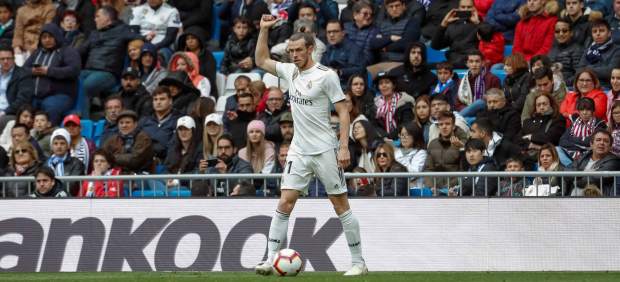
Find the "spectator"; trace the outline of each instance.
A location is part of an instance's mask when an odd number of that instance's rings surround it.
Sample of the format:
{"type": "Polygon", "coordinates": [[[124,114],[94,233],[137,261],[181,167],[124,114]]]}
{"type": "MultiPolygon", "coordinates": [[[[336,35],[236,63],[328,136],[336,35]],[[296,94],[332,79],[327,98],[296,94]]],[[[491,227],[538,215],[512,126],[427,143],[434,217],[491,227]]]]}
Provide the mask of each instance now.
{"type": "Polygon", "coordinates": [[[282,143],[282,136],[280,130],[279,122],[280,118],[283,114],[287,112],[287,107],[284,101],[284,95],[280,89],[276,87],[270,87],[268,94],[267,107],[264,112],[259,115],[258,118],[260,120],[264,123],[265,127],[265,139],[277,143],[282,143]]]}
{"type": "Polygon", "coordinates": [[[595,108],[594,115],[598,118],[607,121],[606,113],[607,111],[607,95],[602,91],[598,76],[590,69],[585,69],[577,73],[574,83],[574,89],[576,90],[568,93],[560,106],[560,111],[565,118],[569,118],[569,116],[577,112],[576,105],[578,99],[582,97],[587,97],[593,99],[595,103],[595,108]]]}
{"type": "Polygon", "coordinates": [[[125,110],[118,114],[118,133],[111,136],[105,141],[102,148],[110,154],[115,156],[115,164],[121,168],[124,175],[125,174],[149,172],[152,166],[154,157],[151,138],[146,133],[138,129],[138,116],[133,111],[125,110]]]}
{"type": "MultiPolygon", "coordinates": [[[[203,147],[200,140],[200,135],[197,134],[196,126],[193,118],[189,116],[183,116],[177,120],[175,137],[170,136],[172,141],[168,147],[165,161],[163,162],[166,169],[165,173],[170,174],[188,174],[193,173],[198,166],[200,160],[203,156],[203,147]]],[[[178,189],[181,187],[187,188],[191,187],[190,181],[186,180],[171,179],[167,181],[167,189],[178,189]]]]}
{"type": "Polygon", "coordinates": [[[269,32],[268,45],[269,49],[277,44],[285,42],[292,34],[292,27],[289,21],[289,14],[288,9],[292,4],[293,0],[276,0],[271,2],[269,5],[270,15],[280,18],[279,22],[272,26],[269,32]]]}
{"type": "Polygon", "coordinates": [[[514,31],[516,26],[520,19],[518,12],[519,7],[527,1],[524,0],[504,0],[500,1],[494,1],[487,13],[485,18],[485,22],[489,23],[495,30],[499,32],[503,32],[505,38],[507,42],[512,42],[514,37],[514,31]]]}
{"type": "Polygon", "coordinates": [[[318,26],[321,28],[325,28],[328,21],[333,20],[338,20],[339,11],[337,2],[333,0],[302,0],[304,1],[293,2],[289,8],[289,16],[293,22],[294,21],[297,20],[296,15],[300,18],[304,17],[300,11],[305,7],[309,7],[314,8],[314,12],[318,26]]]}
{"type": "Polygon", "coordinates": [[[241,17],[235,19],[233,23],[233,34],[229,37],[224,48],[224,58],[223,58],[220,70],[222,73],[227,75],[232,73],[245,72],[249,72],[255,68],[254,61],[254,51],[256,44],[256,39],[251,34],[253,27],[248,19],[241,17]]]}
{"type": "Polygon", "coordinates": [[[152,114],[151,96],[140,82],[140,75],[138,69],[134,69],[128,66],[123,72],[121,76],[121,91],[117,94],[122,99],[122,103],[125,107],[125,108],[136,112],[140,116],[146,116],[152,114]]]}
{"type": "MultiPolygon", "coordinates": [[[[461,162],[461,155],[460,151],[464,144],[467,138],[467,134],[461,129],[455,125],[455,115],[448,111],[443,111],[438,114],[439,137],[431,140],[427,148],[428,155],[424,167],[424,172],[440,172],[459,171],[461,162]]],[[[442,194],[449,194],[444,190],[459,183],[456,178],[435,178],[427,177],[425,180],[425,186],[433,189],[435,195],[442,194]]]]}
{"type": "Polygon", "coordinates": [[[326,33],[328,45],[325,53],[322,57],[321,65],[322,64],[335,70],[340,78],[341,85],[344,86],[348,80],[350,76],[357,73],[364,74],[367,61],[362,49],[352,41],[346,38],[342,24],[336,20],[332,20],[327,23],[326,33]]]}
{"type": "Polygon", "coordinates": [[[361,120],[352,124],[353,132],[353,142],[351,152],[355,155],[352,159],[352,165],[357,160],[356,166],[363,168],[367,171],[375,171],[375,165],[373,153],[378,146],[382,141],[377,132],[368,121],[361,120]]]}
{"type": "MultiPolygon", "coordinates": [[[[237,148],[234,143],[231,135],[225,134],[218,138],[217,144],[218,156],[218,161],[216,165],[207,169],[207,174],[231,174],[252,173],[252,166],[247,162],[241,159],[237,154],[237,148]]],[[[225,191],[232,191],[236,186],[244,187],[248,186],[253,187],[250,183],[245,180],[229,179],[215,179],[212,184],[209,194],[214,193],[218,195],[224,195],[225,191]]]]}
{"type": "Polygon", "coordinates": [[[620,64],[620,47],[614,45],[611,36],[611,32],[609,24],[604,20],[596,20],[591,23],[592,43],[584,51],[578,64],[577,69],[590,68],[595,75],[602,81],[603,87],[609,87],[608,83],[612,69],[620,64]]]}
{"type": "MultiPolygon", "coordinates": [[[[422,172],[427,158],[426,143],[424,142],[422,129],[414,123],[411,122],[401,127],[399,136],[400,138],[400,148],[396,148],[394,151],[393,159],[405,167],[407,172],[422,172]]],[[[415,178],[411,180],[414,187],[420,188],[424,187],[423,180],[422,178],[415,178]]]]}
{"type": "MultiPolygon", "coordinates": [[[[51,140],[52,154],[45,164],[49,167],[52,168],[56,176],[76,176],[85,175],[86,168],[82,161],[70,155],[70,146],[72,138],[67,130],[63,128],[59,128],[54,131],[51,136],[51,140]]],[[[69,189],[69,194],[73,196],[77,195],[79,191],[79,182],[75,182],[68,185],[69,189]]]]}
{"type": "Polygon", "coordinates": [[[61,17],[59,25],[62,30],[63,34],[63,45],[71,47],[77,49],[86,41],[87,37],[83,32],[79,30],[80,23],[75,12],[71,11],[66,11],[61,17]]]}
{"type": "MultiPolygon", "coordinates": [[[[314,62],[321,62],[322,57],[326,50],[326,46],[317,36],[317,29],[315,24],[312,20],[306,19],[301,18],[294,22],[293,28],[295,33],[299,32],[312,34],[314,38],[315,44],[311,55],[314,62]]],[[[270,53],[277,58],[279,58],[283,61],[290,61],[289,55],[287,50],[288,46],[288,39],[283,43],[277,44],[271,48],[270,53]]]]}
{"type": "Polygon", "coordinates": [[[287,112],[282,115],[281,115],[279,120],[280,132],[282,136],[282,143],[289,143],[292,141],[294,134],[294,123],[292,118],[292,114],[289,112],[287,112]]]}
{"type": "MultiPolygon", "coordinates": [[[[407,168],[395,159],[394,148],[389,143],[381,143],[376,149],[374,153],[374,161],[376,165],[376,169],[375,172],[380,173],[384,173],[407,172],[407,168]]],[[[408,178],[404,177],[405,178],[375,178],[376,189],[380,189],[381,196],[407,196],[408,192],[408,178]]]]}
{"type": "Polygon", "coordinates": [[[14,10],[12,5],[7,1],[0,1],[0,40],[5,42],[5,44],[11,45],[13,38],[14,34],[15,22],[13,18],[14,14],[14,10]]]}
{"type": "Polygon", "coordinates": [[[169,74],[167,70],[161,66],[158,56],[156,52],[155,46],[149,43],[145,43],[141,51],[140,61],[141,71],[141,77],[142,83],[145,87],[148,93],[152,93],[162,80],[169,74]]]}
{"type": "Polygon", "coordinates": [[[246,92],[240,95],[238,99],[238,106],[235,112],[227,112],[226,118],[229,121],[227,125],[225,122],[225,131],[231,134],[235,144],[236,148],[243,146],[246,142],[246,129],[250,121],[254,120],[256,116],[254,100],[252,94],[246,92]]]}
{"type": "Polygon", "coordinates": [[[130,20],[131,20],[133,15],[132,10],[140,4],[138,0],[99,0],[97,4],[97,8],[104,6],[108,6],[114,8],[117,12],[119,20],[120,20],[126,24],[129,24],[130,20]]]}
{"type": "Polygon", "coordinates": [[[51,151],[50,141],[51,135],[56,128],[52,126],[47,113],[43,111],[37,111],[34,116],[34,120],[33,127],[31,131],[31,134],[34,139],[39,145],[41,149],[44,154],[41,158],[46,159],[51,151]]]}
{"type": "MultiPolygon", "coordinates": [[[[451,108],[447,97],[443,95],[437,95],[432,97],[431,102],[431,111],[430,109],[431,119],[430,117],[431,125],[429,126],[428,137],[427,145],[433,140],[440,136],[439,131],[440,131],[438,125],[440,113],[446,111],[451,112],[451,108]]],[[[454,111],[452,113],[455,117],[455,126],[460,128],[464,132],[466,136],[469,136],[470,129],[468,123],[458,112],[454,111]]]]}
{"type": "Polygon", "coordinates": [[[553,46],[549,53],[549,58],[554,62],[561,63],[561,70],[564,78],[567,79],[574,77],[577,66],[583,53],[583,41],[576,40],[573,34],[570,23],[563,19],[559,19],[555,25],[555,38],[553,46]]]}
{"type": "MultiPolygon", "coordinates": [[[[426,9],[420,1],[416,1],[404,0],[405,12],[403,16],[411,19],[417,22],[416,25],[420,31],[417,32],[421,35],[421,26],[425,19],[426,15],[426,9]]],[[[389,12],[385,11],[387,10],[385,6],[378,6],[377,9],[376,22],[383,22],[389,19],[389,12]]]]}
{"type": "MultiPolygon", "coordinates": [[[[192,103],[200,97],[200,90],[194,87],[192,82],[186,72],[182,71],[176,71],[168,74],[164,79],[160,81],[159,86],[167,86],[172,96],[173,102],[172,106],[176,110],[181,113],[187,113],[191,107],[192,103]]],[[[157,91],[157,87],[153,92],[153,94],[157,91]]]]}
{"type": "Polygon", "coordinates": [[[612,35],[612,40],[614,41],[614,45],[620,43],[620,2],[616,1],[613,1],[613,12],[609,15],[606,17],[606,21],[610,24],[610,28],[612,35]]]}
{"type": "Polygon", "coordinates": [[[403,65],[390,70],[390,73],[397,78],[396,85],[397,90],[405,92],[416,99],[423,95],[428,95],[431,93],[433,85],[437,82],[437,77],[431,71],[427,65],[426,58],[426,46],[419,42],[413,42],[407,47],[404,54],[409,54],[403,58],[403,65]]]}
{"type": "Polygon", "coordinates": [[[430,112],[431,104],[430,98],[425,95],[418,98],[415,102],[414,115],[415,117],[414,124],[418,126],[422,130],[423,134],[423,138],[424,144],[428,144],[428,136],[431,123],[432,125],[430,112]]]}
{"type": "Polygon", "coordinates": [[[483,97],[487,90],[493,88],[501,88],[500,80],[494,75],[483,65],[484,57],[479,51],[473,49],[467,56],[467,64],[468,70],[464,77],[460,82],[458,94],[458,98],[456,102],[456,109],[460,111],[461,115],[465,117],[474,117],[480,111],[484,109],[485,101],[484,103],[483,97]]]}
{"type": "Polygon", "coordinates": [[[52,21],[55,15],[55,8],[51,0],[27,0],[17,11],[15,18],[15,25],[12,46],[17,57],[17,64],[21,66],[27,57],[36,49],[39,42],[39,37],[41,29],[43,25],[52,21]]]}
{"type": "Polygon", "coordinates": [[[375,83],[378,87],[380,95],[375,98],[375,104],[377,108],[377,111],[375,115],[376,121],[376,126],[379,131],[381,136],[386,136],[391,139],[396,139],[398,134],[398,126],[407,121],[410,121],[414,119],[414,113],[413,111],[415,99],[405,92],[396,92],[396,77],[389,73],[382,72],[378,74],[375,83]]]}
{"type": "MultiPolygon", "coordinates": [[[[213,21],[211,18],[214,4],[212,0],[193,1],[175,0],[171,0],[167,3],[178,10],[184,31],[190,29],[199,28],[201,33],[195,34],[204,39],[211,37],[210,31],[212,30],[213,21]]],[[[206,75],[202,71],[201,74],[206,75]]],[[[180,47],[179,50],[183,50],[180,47]]]]}
{"type": "MultiPolygon", "coordinates": [[[[152,43],[167,63],[172,53],[170,46],[175,42],[178,31],[182,28],[182,24],[178,10],[162,0],[146,0],[148,2],[132,9],[133,15],[129,24],[134,32],[138,33],[145,38],[147,42],[152,43]]],[[[211,15],[205,15],[208,17],[211,15]]]]}
{"type": "Polygon", "coordinates": [[[143,48],[145,44],[144,39],[140,38],[138,38],[128,42],[127,50],[128,60],[127,64],[125,69],[130,68],[137,69],[138,71],[141,67],[141,63],[142,49],[143,48]]]}
{"type": "MultiPolygon", "coordinates": [[[[345,101],[349,115],[349,119],[351,124],[357,121],[362,120],[368,120],[364,115],[359,113],[358,111],[359,105],[355,104],[358,102],[354,100],[351,93],[347,91],[346,93],[345,91],[345,101]]],[[[349,134],[349,138],[353,140],[353,131],[352,127],[350,127],[349,134]]]]}
{"type": "Polygon", "coordinates": [[[210,81],[199,73],[199,69],[200,65],[198,58],[194,53],[190,52],[177,52],[171,57],[168,68],[169,72],[182,71],[186,72],[195,88],[197,88],[200,92],[201,97],[210,97],[211,91],[211,85],[210,81]]]}
{"type": "Polygon", "coordinates": [[[104,120],[104,129],[100,138],[100,144],[104,144],[107,139],[112,136],[118,133],[118,125],[117,123],[118,119],[118,115],[124,110],[123,106],[122,97],[117,95],[110,95],[106,100],[104,104],[105,111],[104,120]]]}
{"type": "Polygon", "coordinates": [[[97,29],[91,33],[87,41],[83,44],[79,50],[84,62],[84,67],[80,74],[80,79],[82,82],[82,91],[87,95],[82,110],[82,118],[89,118],[90,113],[91,99],[96,97],[100,99],[117,84],[117,78],[121,73],[128,41],[135,39],[136,35],[131,32],[127,25],[117,20],[117,12],[112,8],[107,6],[103,6],[96,11],[95,20],[97,29]]]}
{"type": "Polygon", "coordinates": [[[210,98],[201,97],[194,101],[194,102],[190,108],[188,115],[192,117],[197,125],[197,132],[201,136],[204,128],[199,125],[203,125],[206,117],[211,114],[215,112],[215,101],[210,98]]]}
{"type": "Polygon", "coordinates": [[[540,1],[529,1],[520,7],[518,13],[521,18],[516,27],[513,48],[513,53],[522,53],[526,60],[530,60],[535,55],[547,54],[552,47],[553,39],[553,33],[555,24],[559,10],[559,4],[554,0],[544,0],[540,1]]]}
{"type": "Polygon", "coordinates": [[[170,144],[173,139],[174,132],[177,121],[182,115],[179,111],[173,108],[173,100],[171,92],[169,88],[164,86],[159,86],[154,92],[152,96],[153,114],[151,115],[142,117],[139,122],[138,126],[144,133],[150,137],[151,141],[151,145],[155,156],[161,160],[165,160],[167,155],[166,155],[170,144]]]}
{"type": "Polygon", "coordinates": [[[539,93],[534,100],[534,107],[529,118],[524,121],[519,135],[522,139],[520,143],[523,152],[524,150],[530,158],[536,156],[542,145],[549,143],[558,145],[560,137],[564,133],[566,126],[566,122],[563,116],[559,113],[557,103],[553,97],[549,94],[543,93],[539,93]]]}
{"type": "Polygon", "coordinates": [[[568,166],[574,160],[579,159],[581,155],[589,149],[591,134],[600,129],[607,129],[605,122],[593,116],[593,114],[595,107],[594,102],[591,98],[583,97],[578,99],[576,106],[578,112],[569,116],[570,125],[559,140],[559,146],[564,150],[559,153],[565,153],[568,159],[562,162],[568,166]]]}
{"type": "MultiPolygon", "coordinates": [[[[286,161],[288,153],[290,147],[290,143],[286,142],[279,145],[277,151],[278,152],[277,159],[271,173],[283,173],[286,166],[286,161]]],[[[279,182],[275,179],[267,179],[266,182],[267,195],[271,196],[280,194],[280,187],[279,182]]]]}
{"type": "MultiPolygon", "coordinates": [[[[251,80],[248,76],[244,75],[239,75],[234,81],[235,95],[232,95],[226,98],[225,110],[226,116],[228,113],[237,109],[237,101],[240,94],[244,93],[248,93],[250,92],[249,88],[251,80]]],[[[228,118],[224,118],[224,123],[227,127],[228,122],[228,118]]]]}
{"type": "Polygon", "coordinates": [[[507,103],[506,98],[502,91],[498,89],[489,89],[485,94],[486,110],[479,113],[478,112],[477,119],[485,118],[492,123],[492,130],[501,134],[504,139],[511,141],[518,140],[518,134],[521,128],[520,117],[519,113],[512,108],[512,106],[507,103]]]}
{"type": "Polygon", "coordinates": [[[531,88],[532,76],[528,71],[528,65],[522,54],[516,53],[507,57],[504,61],[504,69],[507,75],[504,84],[504,93],[508,103],[511,104],[514,109],[521,112],[528,94],[531,88]]]}
{"type": "MultiPolygon", "coordinates": [[[[375,184],[368,179],[369,178],[363,177],[359,178],[350,178],[347,185],[349,188],[349,193],[351,196],[368,197],[377,197],[375,184]]],[[[360,167],[355,167],[352,172],[357,173],[367,173],[367,171],[360,167]]]]}
{"type": "MultiPolygon", "coordinates": [[[[10,159],[10,166],[5,175],[13,177],[26,176],[35,176],[35,171],[39,168],[40,164],[37,152],[30,142],[23,141],[13,145],[13,148],[9,155],[10,159]]],[[[29,181],[17,182],[9,182],[5,183],[5,189],[3,189],[3,197],[23,197],[31,193],[31,182],[29,181]]]]}
{"type": "Polygon", "coordinates": [[[82,162],[84,167],[84,174],[86,174],[91,171],[92,171],[91,162],[95,149],[95,144],[90,140],[86,138],[81,135],[81,129],[82,129],[80,120],[78,116],[74,114],[72,114],[65,117],[63,121],[63,125],[65,129],[69,132],[71,140],[69,148],[71,157],[76,158],[82,162]]]}
{"type": "Polygon", "coordinates": [[[431,98],[440,95],[445,96],[448,100],[451,107],[454,107],[455,105],[458,93],[458,86],[460,82],[458,75],[454,72],[452,64],[445,62],[441,62],[436,65],[437,75],[437,84],[433,86],[430,94],[431,98]]]}
{"type": "Polygon", "coordinates": [[[43,26],[41,31],[39,48],[37,48],[24,64],[24,69],[28,72],[32,74],[34,82],[34,104],[36,108],[46,111],[49,115],[51,123],[55,125],[59,123],[66,112],[73,108],[77,93],[78,82],[77,79],[80,74],[81,62],[78,51],[68,46],[63,46],[63,40],[62,30],[56,25],[51,23],[43,26]]]}
{"type": "MultiPolygon", "coordinates": [[[[79,192],[78,197],[99,198],[110,197],[119,197],[123,196],[123,180],[105,180],[101,181],[83,181],[79,192]]],[[[90,165],[93,169],[89,176],[113,176],[120,175],[121,171],[120,167],[115,167],[114,156],[101,149],[99,149],[94,152],[92,162],[90,165]]]]}
{"type": "MultiPolygon", "coordinates": [[[[180,36],[177,41],[177,50],[194,53],[198,57],[199,65],[199,74],[207,78],[211,82],[216,82],[216,62],[214,56],[207,48],[208,38],[203,35],[207,33],[199,26],[191,26],[187,28],[184,28],[184,32],[180,36]]],[[[217,88],[215,83],[211,83],[211,91],[210,96],[217,98],[217,88]]],[[[204,3],[209,1],[200,1],[204,3]]]]}
{"type": "Polygon", "coordinates": [[[21,67],[15,65],[15,57],[12,49],[8,46],[0,44],[0,79],[3,83],[0,83],[0,119],[4,125],[10,120],[15,118],[17,110],[24,105],[31,105],[33,101],[34,84],[28,71],[21,67]]]}
{"type": "Polygon", "coordinates": [[[217,141],[219,137],[223,135],[223,124],[221,115],[216,113],[212,113],[206,117],[205,122],[205,128],[203,132],[203,152],[205,160],[212,156],[218,156],[217,145],[217,141]]]}
{"type": "MultiPolygon", "coordinates": [[[[582,156],[582,158],[574,162],[572,167],[574,170],[587,172],[592,171],[617,171],[620,167],[620,159],[611,152],[611,145],[612,135],[606,130],[598,130],[592,134],[593,135],[590,142],[591,150],[582,156]]],[[[576,186],[571,192],[570,196],[583,196],[583,190],[587,184],[591,184],[595,185],[602,190],[605,196],[614,196],[618,193],[615,188],[614,177],[581,177],[576,179],[576,186]]]]}
{"type": "Polygon", "coordinates": [[[472,125],[471,132],[471,138],[483,141],[485,148],[483,151],[483,155],[492,159],[496,168],[503,170],[506,164],[505,163],[509,158],[520,157],[520,147],[516,145],[509,139],[504,137],[501,133],[494,131],[494,126],[491,120],[484,118],[476,120],[472,125]]]}
{"type": "Polygon", "coordinates": [[[371,65],[375,60],[370,48],[370,41],[376,37],[380,29],[373,24],[373,8],[371,4],[366,1],[357,1],[353,6],[353,21],[344,23],[344,28],[346,37],[358,45],[363,51],[367,59],[367,63],[371,65]]]}
{"type": "Polygon", "coordinates": [[[407,17],[405,14],[407,7],[404,0],[385,0],[384,3],[387,13],[387,17],[382,21],[378,21],[379,33],[370,42],[370,47],[378,56],[380,63],[369,67],[369,70],[373,75],[382,70],[388,70],[399,65],[400,62],[409,60],[406,55],[411,52],[406,52],[408,42],[415,42],[419,40],[420,36],[420,20],[412,17],[407,17]]]}
{"type": "Polygon", "coordinates": [[[366,81],[366,76],[359,74],[355,74],[350,77],[346,89],[348,93],[349,91],[352,95],[351,97],[355,100],[354,104],[356,104],[358,112],[363,115],[367,118],[372,120],[376,114],[376,107],[374,103],[374,94],[368,88],[368,84],[366,81]]]}
{"type": "Polygon", "coordinates": [[[274,166],[275,152],[275,147],[273,143],[265,139],[265,124],[259,120],[252,120],[247,127],[247,139],[246,146],[239,151],[238,154],[239,158],[251,164],[254,173],[270,173],[274,166]]]}
{"type": "Polygon", "coordinates": [[[495,0],[475,0],[474,3],[476,11],[478,14],[480,19],[484,19],[486,16],[492,5],[494,1],[495,0]]]}
{"type": "Polygon", "coordinates": [[[611,132],[613,139],[612,147],[611,151],[618,157],[620,154],[620,101],[614,101],[612,105],[611,110],[608,126],[610,132],[611,132]]]}
{"type": "MultiPolygon", "coordinates": [[[[490,172],[497,171],[497,167],[492,159],[484,154],[487,150],[483,140],[477,139],[470,139],[465,145],[465,150],[466,168],[468,172],[490,172]]],[[[461,193],[462,196],[478,196],[486,197],[498,195],[497,178],[489,177],[467,176],[462,178],[462,184],[459,183],[461,190],[460,192],[453,191],[455,193],[461,193]]]]}
{"type": "Polygon", "coordinates": [[[545,67],[534,71],[532,76],[535,83],[535,87],[527,94],[521,115],[522,122],[531,117],[531,113],[535,110],[534,98],[541,94],[547,94],[551,96],[554,102],[559,104],[559,101],[563,101],[566,94],[566,89],[563,85],[555,89],[555,81],[556,77],[552,73],[551,69],[545,67]]]}
{"type": "Polygon", "coordinates": [[[484,59],[484,64],[487,68],[491,68],[493,65],[502,63],[504,55],[505,40],[502,33],[494,31],[493,27],[489,24],[485,23],[481,23],[478,27],[477,37],[479,41],[478,49],[483,55],[484,59]]]}
{"type": "MultiPolygon", "coordinates": [[[[521,177],[514,177],[504,177],[500,178],[500,183],[498,188],[501,196],[506,197],[522,197],[525,184],[525,178],[521,177]]],[[[517,172],[524,171],[524,165],[523,161],[517,158],[509,158],[506,162],[506,166],[504,171],[509,172],[517,172]]]]}
{"type": "MultiPolygon", "coordinates": [[[[530,68],[530,73],[534,73],[537,69],[544,68],[548,68],[552,70],[554,79],[554,91],[562,87],[567,87],[564,81],[559,64],[555,63],[552,63],[548,56],[544,55],[536,55],[531,58],[529,62],[530,68]]],[[[568,80],[572,78],[567,78],[568,80]]]]}
{"type": "Polygon", "coordinates": [[[45,198],[49,197],[54,198],[64,198],[69,196],[65,190],[64,191],[63,185],[60,181],[55,178],[55,175],[53,170],[47,167],[39,167],[35,172],[35,176],[36,188],[34,192],[29,196],[32,198],[45,198]]]}
{"type": "Polygon", "coordinates": [[[585,8],[584,5],[585,0],[565,0],[565,9],[561,11],[560,18],[568,21],[573,32],[573,36],[577,42],[584,43],[590,41],[591,39],[589,32],[591,28],[590,23],[594,20],[603,19],[603,13],[600,11],[596,11],[589,8],[585,8]]]}
{"type": "Polygon", "coordinates": [[[612,121],[611,116],[611,111],[612,105],[616,102],[614,101],[620,100],[620,66],[619,66],[617,67],[616,67],[612,70],[610,83],[611,89],[606,92],[607,100],[607,114],[606,112],[607,119],[610,123],[612,121]]]}
{"type": "Polygon", "coordinates": [[[29,135],[29,132],[33,125],[33,117],[35,112],[33,108],[27,104],[23,104],[18,110],[16,115],[16,119],[8,121],[5,127],[0,136],[0,145],[8,151],[10,146],[12,133],[11,132],[14,125],[18,124],[22,124],[26,126],[26,135],[29,135]]]}
{"type": "Polygon", "coordinates": [[[427,8],[425,20],[422,26],[422,34],[425,38],[430,40],[439,30],[442,22],[445,16],[453,10],[459,7],[459,0],[432,0],[427,8]]]}
{"type": "Polygon", "coordinates": [[[73,13],[76,17],[74,18],[79,19],[84,22],[80,26],[80,31],[87,35],[92,31],[96,29],[96,25],[94,20],[95,16],[95,6],[93,2],[88,0],[59,0],[54,17],[54,23],[61,25],[64,20],[64,15],[68,12],[73,13]]]}
{"type": "Polygon", "coordinates": [[[257,114],[260,114],[264,112],[266,108],[267,104],[268,95],[267,89],[265,83],[261,80],[256,80],[251,82],[249,86],[249,90],[253,96],[254,100],[254,103],[257,105],[256,110],[257,114]]]}
{"type": "Polygon", "coordinates": [[[468,54],[473,50],[477,50],[478,46],[477,32],[477,28],[480,22],[478,15],[475,11],[473,0],[460,0],[458,9],[453,9],[448,12],[443,19],[437,32],[433,35],[431,44],[432,48],[439,50],[448,47],[449,51],[446,54],[447,60],[457,68],[463,68],[468,60],[468,54]],[[465,18],[459,18],[458,13],[465,15],[465,18]]]}

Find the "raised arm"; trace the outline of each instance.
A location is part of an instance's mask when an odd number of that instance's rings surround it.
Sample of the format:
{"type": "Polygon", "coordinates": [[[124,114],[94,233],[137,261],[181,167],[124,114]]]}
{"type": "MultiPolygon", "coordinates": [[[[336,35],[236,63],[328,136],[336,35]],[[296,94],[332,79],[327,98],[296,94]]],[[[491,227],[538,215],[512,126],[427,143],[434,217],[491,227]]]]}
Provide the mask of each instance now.
{"type": "Polygon", "coordinates": [[[257,66],[262,69],[272,74],[277,76],[276,71],[276,61],[270,58],[268,43],[268,36],[269,30],[273,25],[279,21],[279,19],[271,15],[263,15],[260,22],[260,30],[257,42],[255,56],[255,61],[257,66]]]}

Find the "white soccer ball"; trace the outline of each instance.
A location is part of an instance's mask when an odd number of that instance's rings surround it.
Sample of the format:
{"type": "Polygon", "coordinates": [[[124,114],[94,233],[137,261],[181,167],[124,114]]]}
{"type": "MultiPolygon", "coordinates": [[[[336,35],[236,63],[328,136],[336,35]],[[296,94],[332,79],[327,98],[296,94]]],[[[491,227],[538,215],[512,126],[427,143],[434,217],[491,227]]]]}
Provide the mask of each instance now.
{"type": "Polygon", "coordinates": [[[302,270],[303,266],[303,261],[299,253],[292,249],[281,249],[276,255],[273,263],[273,267],[276,273],[280,276],[296,276],[302,270]]]}

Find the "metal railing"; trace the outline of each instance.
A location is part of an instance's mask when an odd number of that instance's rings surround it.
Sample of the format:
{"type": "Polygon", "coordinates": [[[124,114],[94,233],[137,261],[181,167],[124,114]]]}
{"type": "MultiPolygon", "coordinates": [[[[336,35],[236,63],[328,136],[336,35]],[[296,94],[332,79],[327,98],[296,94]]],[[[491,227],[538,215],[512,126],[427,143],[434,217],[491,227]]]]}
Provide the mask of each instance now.
{"type": "MultiPolygon", "coordinates": [[[[620,171],[610,171],[588,172],[581,171],[537,172],[526,171],[518,172],[502,172],[432,172],[410,173],[345,173],[349,194],[355,196],[358,190],[353,183],[357,180],[366,178],[378,197],[453,196],[499,197],[510,197],[527,196],[526,192],[533,196],[565,196],[576,195],[583,196],[586,189],[593,193],[584,195],[615,197],[620,194],[620,171]],[[574,193],[575,188],[580,193],[574,193]]],[[[121,197],[185,197],[189,196],[216,197],[229,196],[237,184],[253,187],[256,196],[271,197],[276,196],[280,187],[281,174],[169,174],[165,175],[129,175],[107,176],[59,176],[66,190],[75,193],[85,181],[119,182],[123,187],[121,197]],[[170,179],[176,179],[176,185],[168,185],[170,179]]],[[[23,177],[0,177],[0,190],[3,198],[23,197],[32,194],[35,188],[33,176],[23,177]]],[[[327,196],[319,180],[315,178],[309,185],[309,197],[327,196]]]]}

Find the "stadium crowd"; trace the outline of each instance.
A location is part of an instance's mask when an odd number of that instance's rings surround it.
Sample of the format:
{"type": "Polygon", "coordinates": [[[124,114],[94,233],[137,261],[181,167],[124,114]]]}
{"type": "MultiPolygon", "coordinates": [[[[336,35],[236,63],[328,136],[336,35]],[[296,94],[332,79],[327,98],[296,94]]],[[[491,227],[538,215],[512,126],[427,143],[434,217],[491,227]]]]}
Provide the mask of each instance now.
{"type": "MultiPolygon", "coordinates": [[[[5,176],[36,176],[36,189],[30,189],[28,181],[3,183],[3,197],[121,197],[144,190],[173,196],[186,189],[188,196],[253,195],[265,188],[270,196],[278,194],[278,182],[229,179],[149,181],[129,184],[118,181],[86,181],[61,185],[56,176],[96,175],[278,173],[285,171],[287,151],[294,134],[294,123],[289,108],[287,86],[255,67],[254,56],[258,23],[264,13],[281,18],[269,33],[269,47],[274,58],[288,62],[287,39],[295,32],[311,33],[317,39],[311,57],[339,74],[351,120],[349,144],[352,162],[345,172],[548,171],[614,171],[620,169],[620,0],[376,0],[350,0],[342,10],[334,0],[201,0],[192,1],[170,0],[0,0],[0,172],[5,176]],[[446,56],[443,60],[430,59],[429,54],[440,52],[446,56]]],[[[506,178],[463,177],[459,180],[452,178],[349,179],[351,196],[408,195],[410,188],[426,190],[435,195],[514,196],[546,195],[573,196],[615,195],[614,178],[506,178]]],[[[330,125],[338,133],[338,117],[334,112],[330,125]]]]}

